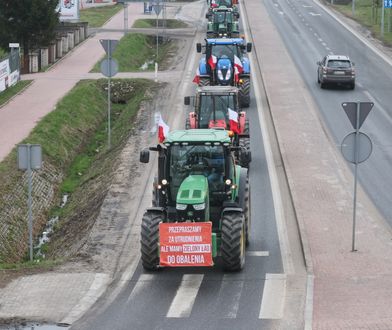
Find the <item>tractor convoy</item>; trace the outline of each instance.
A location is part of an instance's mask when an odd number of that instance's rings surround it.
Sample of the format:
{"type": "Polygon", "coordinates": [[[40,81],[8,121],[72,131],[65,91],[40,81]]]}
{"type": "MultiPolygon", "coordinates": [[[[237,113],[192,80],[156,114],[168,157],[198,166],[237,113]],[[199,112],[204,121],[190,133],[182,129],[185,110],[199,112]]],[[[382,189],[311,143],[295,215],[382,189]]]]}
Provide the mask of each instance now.
{"type": "Polygon", "coordinates": [[[248,173],[251,160],[249,124],[245,108],[250,106],[250,63],[245,54],[251,51],[252,44],[239,37],[239,14],[236,0],[208,0],[208,11],[206,16],[208,20],[207,35],[204,46],[197,44],[197,52],[205,54],[200,60],[194,81],[198,84],[195,95],[184,97],[184,105],[193,107],[185,121],[185,130],[177,130],[170,132],[166,124],[158,129],[159,143],[140,152],[140,162],[149,163],[151,150],[157,153],[158,167],[152,190],[152,205],[144,213],[141,226],[141,254],[142,266],[147,270],[157,270],[164,267],[191,267],[221,265],[226,271],[239,271],[245,266],[245,251],[250,241],[250,189],[248,173]]]}

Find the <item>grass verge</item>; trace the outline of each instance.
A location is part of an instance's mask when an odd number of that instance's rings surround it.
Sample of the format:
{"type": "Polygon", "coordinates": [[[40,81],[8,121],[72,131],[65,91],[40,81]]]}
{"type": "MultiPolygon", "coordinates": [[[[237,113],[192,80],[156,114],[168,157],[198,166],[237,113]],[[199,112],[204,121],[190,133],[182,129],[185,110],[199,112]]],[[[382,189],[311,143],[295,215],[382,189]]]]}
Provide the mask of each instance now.
{"type": "MultiPolygon", "coordinates": [[[[156,57],[156,37],[142,34],[128,34],[122,38],[113,54],[113,58],[117,60],[120,72],[151,71],[154,69],[154,64],[156,57]]],[[[165,41],[161,38],[159,38],[158,51],[158,64],[160,68],[165,68],[168,64],[172,56],[168,54],[175,52],[177,48],[175,41],[169,40],[165,41]]],[[[92,72],[100,72],[100,61],[93,68],[92,72]]]]}
{"type": "MultiPolygon", "coordinates": [[[[48,195],[47,189],[42,193],[33,190],[33,202],[36,206],[34,213],[34,232],[36,237],[42,231],[51,213],[62,217],[57,226],[60,231],[59,237],[65,236],[72,242],[75,237],[74,232],[67,237],[67,225],[77,218],[77,234],[83,235],[92,225],[106,194],[117,158],[133,129],[133,121],[142,101],[146,99],[146,93],[155,85],[152,81],[137,79],[112,80],[113,85],[112,92],[127,90],[127,103],[112,104],[112,148],[108,151],[106,130],[107,110],[107,82],[105,79],[96,81],[87,80],[79,82],[69,94],[58,103],[56,109],[45,117],[22,143],[42,144],[44,167],[34,177],[34,187],[50,182],[50,191],[55,191],[48,208],[37,208],[41,201],[37,198],[48,195]],[[62,193],[69,193],[69,203],[62,209],[57,208],[62,193]],[[52,179],[53,173],[59,173],[56,179],[52,179]]],[[[22,260],[26,256],[27,244],[26,234],[27,226],[25,222],[26,206],[25,183],[22,179],[22,173],[16,169],[16,149],[0,164],[0,269],[6,267],[6,263],[13,264],[22,260]],[[21,191],[19,199],[14,195],[15,190],[21,191]]],[[[64,245],[60,244],[60,249],[64,249],[64,245]]]]}
{"type": "Polygon", "coordinates": [[[80,10],[80,21],[89,23],[89,27],[91,27],[95,28],[100,27],[106,22],[113,16],[120,11],[124,7],[121,5],[117,4],[117,5],[97,7],[85,9],[80,10]]]}
{"type": "Polygon", "coordinates": [[[0,93],[0,107],[6,103],[13,97],[23,90],[24,88],[30,84],[31,84],[32,80],[21,80],[15,85],[11,87],[0,93]]]}
{"type": "Polygon", "coordinates": [[[361,24],[369,28],[372,33],[374,37],[383,41],[387,45],[392,46],[392,9],[385,9],[384,18],[384,36],[385,37],[381,38],[381,7],[374,6],[374,2],[371,0],[355,0],[355,16],[352,15],[352,4],[350,3],[346,5],[332,5],[334,8],[342,13],[346,16],[352,18],[361,24]]]}
{"type": "MultiPolygon", "coordinates": [[[[162,28],[163,27],[170,28],[168,29],[179,28],[187,28],[188,26],[187,24],[179,20],[173,19],[168,19],[164,20],[162,19],[158,19],[158,27],[162,28]]],[[[156,28],[157,20],[155,19],[137,19],[134,23],[132,27],[135,28],[156,28]]]]}

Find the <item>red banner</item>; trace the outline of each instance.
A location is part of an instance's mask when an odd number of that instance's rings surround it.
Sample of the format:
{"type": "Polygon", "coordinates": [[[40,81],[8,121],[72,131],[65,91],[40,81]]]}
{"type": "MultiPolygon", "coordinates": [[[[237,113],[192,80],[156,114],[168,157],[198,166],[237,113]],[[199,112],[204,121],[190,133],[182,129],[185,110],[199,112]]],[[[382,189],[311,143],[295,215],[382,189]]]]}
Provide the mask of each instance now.
{"type": "Polygon", "coordinates": [[[176,267],[181,266],[185,267],[194,266],[213,266],[212,253],[212,222],[201,222],[199,223],[160,223],[159,227],[160,241],[160,265],[167,267],[176,267]]]}

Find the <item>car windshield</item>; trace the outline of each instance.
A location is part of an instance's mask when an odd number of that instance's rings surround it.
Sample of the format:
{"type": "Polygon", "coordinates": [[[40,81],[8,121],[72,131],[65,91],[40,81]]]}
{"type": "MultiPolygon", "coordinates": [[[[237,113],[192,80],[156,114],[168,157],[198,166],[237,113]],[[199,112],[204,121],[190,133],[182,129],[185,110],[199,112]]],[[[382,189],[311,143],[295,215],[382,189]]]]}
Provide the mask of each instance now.
{"type": "Polygon", "coordinates": [[[201,95],[200,105],[199,124],[199,128],[209,128],[209,124],[211,120],[224,120],[228,123],[228,108],[232,109],[236,109],[235,104],[235,95],[201,95]]]}
{"type": "Polygon", "coordinates": [[[212,54],[218,58],[227,57],[232,60],[233,60],[234,56],[235,55],[240,58],[241,58],[241,54],[237,45],[213,45],[212,48],[212,54]]]}
{"type": "Polygon", "coordinates": [[[351,66],[350,61],[346,60],[329,60],[327,66],[330,68],[350,68],[351,66]]]}

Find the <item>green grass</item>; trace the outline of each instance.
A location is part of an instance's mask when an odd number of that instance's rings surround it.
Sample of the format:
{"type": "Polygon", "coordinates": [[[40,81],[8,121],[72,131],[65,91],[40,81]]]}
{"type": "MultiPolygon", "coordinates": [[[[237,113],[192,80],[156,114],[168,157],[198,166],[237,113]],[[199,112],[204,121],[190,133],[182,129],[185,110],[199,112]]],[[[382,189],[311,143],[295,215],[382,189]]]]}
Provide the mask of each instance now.
{"type": "MultiPolygon", "coordinates": [[[[120,41],[112,57],[117,60],[119,65],[119,71],[122,72],[149,71],[153,70],[156,56],[156,37],[142,34],[126,34],[120,41]],[[150,62],[146,70],[141,69],[142,64],[150,62]]],[[[169,40],[168,42],[160,42],[158,46],[158,63],[160,67],[168,61],[168,53],[172,51],[176,46],[174,42],[169,40]]],[[[100,72],[100,62],[95,65],[92,71],[95,72],[100,72]]]]}
{"type": "MultiPolygon", "coordinates": [[[[108,151],[107,144],[107,93],[104,89],[107,84],[107,79],[95,81],[87,80],[79,82],[57,105],[56,109],[42,119],[22,143],[34,143],[41,144],[43,152],[43,160],[53,167],[63,175],[63,180],[54,188],[58,195],[56,201],[60,199],[61,194],[65,192],[71,194],[67,206],[60,210],[58,206],[54,205],[52,211],[46,210],[40,210],[44,220],[49,218],[48,213],[64,216],[73,217],[84,216],[86,211],[83,207],[87,202],[93,202],[92,210],[98,210],[105,192],[110,184],[110,176],[117,158],[133,129],[134,117],[146,95],[146,91],[154,85],[152,81],[141,79],[124,79],[118,88],[122,90],[125,83],[132,88],[128,96],[128,102],[123,104],[112,104],[112,148],[108,151]],[[96,200],[90,197],[89,193],[102,195],[96,200]],[[95,183],[93,188],[85,189],[91,181],[95,183]],[[80,201],[86,199],[85,204],[80,201]]],[[[0,163],[0,200],[9,195],[15,185],[20,185],[22,173],[16,169],[16,148],[0,163]]],[[[11,248],[26,237],[19,237],[21,231],[17,227],[17,218],[7,219],[12,225],[7,233],[7,248],[11,248]]],[[[19,258],[26,258],[26,254],[22,256],[13,250],[8,251],[3,249],[0,253],[0,261],[13,263],[19,258]]],[[[22,203],[21,211],[24,215],[25,200],[17,200],[13,199],[12,204],[22,203]]],[[[120,80],[112,79],[113,85],[120,80]]],[[[44,176],[50,174],[42,173],[44,176]]]]}
{"type": "Polygon", "coordinates": [[[0,60],[6,57],[7,55],[8,57],[8,53],[4,50],[1,48],[0,49],[0,60]]]}
{"type": "MultiPolygon", "coordinates": [[[[369,28],[372,33],[376,38],[381,39],[381,7],[373,7],[373,0],[355,0],[355,16],[352,16],[352,4],[344,5],[333,5],[333,7],[347,16],[355,19],[356,21],[369,28]]],[[[385,9],[384,24],[384,36],[383,40],[387,45],[392,45],[392,9],[385,9]],[[389,18],[391,20],[390,31],[388,31],[388,22],[389,18]]]]}
{"type": "MultiPolygon", "coordinates": [[[[163,27],[164,21],[165,23],[166,28],[185,28],[189,26],[185,23],[179,20],[173,19],[168,19],[164,20],[162,19],[158,19],[158,27],[163,27]]],[[[156,26],[156,19],[139,19],[134,22],[134,23],[132,27],[135,28],[155,28],[156,26]]]]}
{"type": "Polygon", "coordinates": [[[32,82],[32,80],[22,80],[24,81],[20,81],[15,85],[9,88],[2,92],[0,92],[0,107],[6,103],[13,97],[17,94],[32,82]]]}
{"type": "Polygon", "coordinates": [[[43,260],[37,259],[39,260],[27,261],[19,263],[0,263],[0,271],[9,270],[18,270],[35,269],[39,268],[40,269],[49,269],[53,267],[62,263],[62,260],[59,259],[55,260],[49,260],[41,259],[43,260]]]}
{"type": "Polygon", "coordinates": [[[113,16],[120,11],[123,7],[124,6],[118,4],[116,5],[110,6],[106,6],[84,9],[80,10],[80,21],[89,23],[89,27],[100,27],[113,16]]]}

